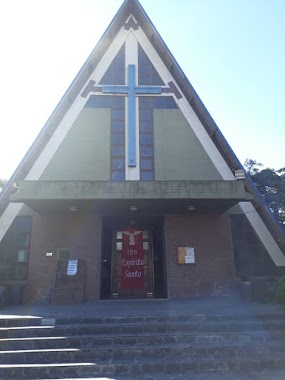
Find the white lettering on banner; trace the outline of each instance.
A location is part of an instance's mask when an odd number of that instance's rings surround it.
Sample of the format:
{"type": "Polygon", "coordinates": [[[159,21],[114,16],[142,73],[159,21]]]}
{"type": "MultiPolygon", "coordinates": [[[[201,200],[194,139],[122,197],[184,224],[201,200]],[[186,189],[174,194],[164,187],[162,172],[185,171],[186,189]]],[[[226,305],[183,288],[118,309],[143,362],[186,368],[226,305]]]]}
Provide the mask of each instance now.
{"type": "Polygon", "coordinates": [[[127,266],[129,268],[132,266],[143,266],[144,264],[143,260],[139,259],[134,259],[130,260],[122,259],[122,265],[123,267],[127,266]]]}
{"type": "Polygon", "coordinates": [[[140,278],[142,276],[142,272],[138,271],[130,272],[131,271],[126,271],[125,274],[125,276],[123,277],[128,278],[140,278]]]}
{"type": "Polygon", "coordinates": [[[128,249],[127,251],[127,255],[134,256],[132,255],[137,255],[137,250],[135,249],[128,249]]]}

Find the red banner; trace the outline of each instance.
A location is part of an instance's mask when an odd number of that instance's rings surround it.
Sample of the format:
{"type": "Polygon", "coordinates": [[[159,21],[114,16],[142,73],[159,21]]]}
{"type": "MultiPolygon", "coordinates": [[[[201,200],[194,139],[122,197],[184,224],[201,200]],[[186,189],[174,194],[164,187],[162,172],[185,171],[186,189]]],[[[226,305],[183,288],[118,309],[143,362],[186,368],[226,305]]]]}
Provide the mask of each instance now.
{"type": "Polygon", "coordinates": [[[137,230],[128,228],[122,232],[122,268],[121,287],[124,289],[129,289],[133,288],[140,289],[144,288],[144,265],[143,240],[142,231],[137,231],[137,230]]]}

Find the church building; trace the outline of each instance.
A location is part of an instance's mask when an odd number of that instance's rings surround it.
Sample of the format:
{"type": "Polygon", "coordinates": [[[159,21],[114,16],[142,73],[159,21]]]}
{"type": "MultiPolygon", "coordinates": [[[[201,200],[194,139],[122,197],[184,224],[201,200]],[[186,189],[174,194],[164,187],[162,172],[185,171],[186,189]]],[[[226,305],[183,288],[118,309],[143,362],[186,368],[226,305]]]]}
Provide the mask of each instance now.
{"type": "Polygon", "coordinates": [[[94,302],[99,300],[214,296],[227,295],[236,287],[238,278],[259,279],[285,274],[285,237],[263,200],[207,110],[143,9],[138,0],[125,0],[118,12],[3,190],[0,197],[0,285],[9,289],[21,288],[21,303],[49,302],[54,303],[79,302],[94,302]]]}

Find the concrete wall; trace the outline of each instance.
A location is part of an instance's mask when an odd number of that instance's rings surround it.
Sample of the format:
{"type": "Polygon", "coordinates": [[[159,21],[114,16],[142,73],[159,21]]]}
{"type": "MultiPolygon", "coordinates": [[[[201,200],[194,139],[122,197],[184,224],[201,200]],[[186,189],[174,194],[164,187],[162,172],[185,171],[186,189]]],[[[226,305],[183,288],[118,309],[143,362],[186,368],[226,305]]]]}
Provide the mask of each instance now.
{"type": "Polygon", "coordinates": [[[179,297],[188,296],[193,297],[203,295],[227,295],[234,281],[234,261],[229,218],[228,214],[221,215],[165,216],[165,234],[168,286],[168,297],[179,297]],[[195,250],[196,265],[178,265],[177,260],[177,246],[193,246],[195,250]]]}
{"type": "Polygon", "coordinates": [[[155,180],[217,180],[222,179],[220,175],[185,118],[180,110],[175,109],[169,110],[163,110],[159,109],[154,111],[154,153],[155,175],[155,180]]]}
{"type": "Polygon", "coordinates": [[[24,291],[24,303],[37,302],[50,302],[55,279],[57,259],[56,248],[71,248],[73,251],[73,258],[86,260],[85,301],[96,301],[99,297],[99,284],[101,248],[101,218],[88,216],[72,216],[59,215],[55,216],[41,216],[34,217],[33,222],[28,279],[28,283],[24,291]],[[46,257],[46,252],[53,252],[53,257],[46,257]]]}
{"type": "Polygon", "coordinates": [[[42,175],[41,180],[110,180],[110,111],[106,109],[84,108],[81,112],[68,133],[66,137],[49,163],[42,175]]]}

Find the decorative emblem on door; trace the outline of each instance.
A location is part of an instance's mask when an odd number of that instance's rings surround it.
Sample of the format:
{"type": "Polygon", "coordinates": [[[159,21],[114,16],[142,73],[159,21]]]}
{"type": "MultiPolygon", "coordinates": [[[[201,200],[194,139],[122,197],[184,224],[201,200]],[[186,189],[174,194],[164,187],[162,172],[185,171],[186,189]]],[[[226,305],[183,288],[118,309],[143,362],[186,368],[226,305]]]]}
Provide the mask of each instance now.
{"type": "Polygon", "coordinates": [[[122,231],[122,239],[121,262],[121,289],[144,289],[144,261],[143,240],[142,231],[136,231],[131,228],[130,229],[122,231]]]}
{"type": "Polygon", "coordinates": [[[141,233],[143,231],[136,231],[132,232],[128,231],[122,231],[123,234],[129,236],[129,244],[130,246],[134,246],[136,244],[135,241],[135,236],[141,233]]]}

